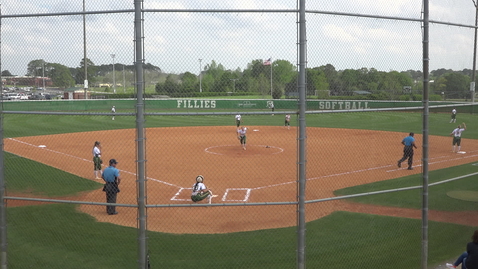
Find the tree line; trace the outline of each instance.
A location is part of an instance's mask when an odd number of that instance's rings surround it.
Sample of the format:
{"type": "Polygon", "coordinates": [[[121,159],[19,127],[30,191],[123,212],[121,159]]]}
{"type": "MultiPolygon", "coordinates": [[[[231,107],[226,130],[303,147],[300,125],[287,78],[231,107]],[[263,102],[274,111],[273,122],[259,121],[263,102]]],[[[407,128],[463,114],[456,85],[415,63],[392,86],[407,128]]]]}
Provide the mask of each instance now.
{"type": "MultiPolygon", "coordinates": [[[[83,85],[85,78],[85,63],[87,66],[87,77],[89,85],[94,85],[98,83],[113,83],[112,78],[113,64],[101,65],[96,65],[89,59],[87,57],[85,62],[82,58],[78,67],[73,68],[57,63],[50,63],[43,60],[44,59],[33,60],[28,63],[27,68],[26,76],[40,77],[44,76],[50,78],[55,87],[64,88],[72,87],[76,85],[83,85]]],[[[115,72],[119,73],[124,71],[128,77],[128,81],[133,81],[135,66],[133,65],[127,65],[116,63],[114,65],[115,72]]],[[[161,73],[161,69],[158,67],[148,63],[143,66],[146,73],[161,73]]],[[[1,72],[2,76],[13,76],[10,71],[6,70],[1,72]]],[[[122,79],[118,76],[117,84],[122,79]]]]}
{"type": "MultiPolygon", "coordinates": [[[[243,70],[229,70],[214,61],[204,66],[200,76],[187,72],[178,75],[172,74],[167,75],[165,81],[156,84],[156,93],[176,97],[209,96],[231,94],[229,95],[258,94],[278,99],[284,96],[297,96],[298,72],[295,65],[285,60],[274,60],[271,65],[264,65],[263,60],[254,60],[243,70]]],[[[335,96],[365,95],[367,99],[388,100],[398,100],[403,97],[412,99],[423,94],[423,74],[420,70],[395,71],[385,72],[370,68],[337,70],[331,63],[318,67],[306,68],[306,96],[315,96],[319,98],[328,98],[335,96]]],[[[450,69],[439,69],[430,72],[429,94],[435,94],[438,98],[457,99],[465,99],[470,97],[470,86],[472,71],[468,69],[460,71],[454,71],[450,69]]]]}
{"type": "MultiPolygon", "coordinates": [[[[143,67],[146,74],[152,74],[150,82],[154,84],[156,93],[173,97],[187,97],[225,95],[256,95],[271,96],[276,99],[286,96],[297,96],[298,72],[296,65],[286,60],[276,60],[267,65],[261,60],[256,59],[251,61],[243,71],[239,68],[233,70],[225,68],[222,64],[218,64],[213,60],[204,66],[199,75],[189,72],[178,74],[163,74],[161,68],[147,62],[143,67]]],[[[328,98],[332,96],[339,96],[366,95],[368,99],[387,100],[397,100],[406,95],[421,95],[423,91],[423,74],[420,70],[394,71],[385,72],[370,68],[337,70],[331,63],[317,67],[306,68],[306,95],[321,98],[328,98]]],[[[81,60],[78,67],[72,68],[56,63],[48,63],[41,59],[30,61],[27,67],[27,76],[45,76],[50,78],[56,87],[65,88],[83,84],[85,77],[84,68],[87,64],[87,77],[90,85],[97,83],[112,83],[113,64],[103,65],[96,65],[89,59],[81,60]]],[[[429,94],[434,94],[449,99],[466,99],[470,97],[470,84],[473,70],[454,71],[450,69],[438,69],[430,72],[429,94]]],[[[125,72],[128,76],[128,81],[134,81],[135,66],[117,63],[113,66],[116,72],[125,72]]],[[[8,70],[3,70],[2,77],[11,75],[8,70]]]]}

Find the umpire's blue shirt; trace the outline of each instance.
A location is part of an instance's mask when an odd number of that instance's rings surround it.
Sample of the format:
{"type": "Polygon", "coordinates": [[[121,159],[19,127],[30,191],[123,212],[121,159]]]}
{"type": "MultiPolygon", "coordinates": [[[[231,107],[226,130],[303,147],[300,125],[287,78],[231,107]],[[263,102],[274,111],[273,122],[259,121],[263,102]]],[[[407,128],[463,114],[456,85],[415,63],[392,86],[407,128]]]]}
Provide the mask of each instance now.
{"type": "Polygon", "coordinates": [[[107,182],[115,182],[116,177],[119,177],[119,170],[116,168],[112,166],[108,166],[110,167],[105,168],[102,174],[102,178],[107,182]]]}
{"type": "Polygon", "coordinates": [[[404,138],[403,141],[406,147],[407,146],[412,146],[412,144],[415,140],[414,137],[410,136],[408,136],[404,138]]]}

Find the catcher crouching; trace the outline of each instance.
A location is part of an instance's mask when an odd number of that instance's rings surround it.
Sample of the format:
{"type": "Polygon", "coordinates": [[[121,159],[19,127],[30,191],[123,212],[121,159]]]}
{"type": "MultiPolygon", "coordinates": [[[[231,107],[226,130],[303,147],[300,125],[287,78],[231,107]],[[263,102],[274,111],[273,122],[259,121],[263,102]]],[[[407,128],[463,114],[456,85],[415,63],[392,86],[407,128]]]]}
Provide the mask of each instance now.
{"type": "Polygon", "coordinates": [[[209,198],[209,204],[211,204],[211,201],[213,197],[217,197],[217,195],[213,195],[211,190],[207,188],[203,182],[204,181],[204,177],[202,175],[198,175],[196,178],[196,182],[193,186],[192,190],[191,199],[194,202],[198,202],[203,200],[207,198],[209,198]]]}

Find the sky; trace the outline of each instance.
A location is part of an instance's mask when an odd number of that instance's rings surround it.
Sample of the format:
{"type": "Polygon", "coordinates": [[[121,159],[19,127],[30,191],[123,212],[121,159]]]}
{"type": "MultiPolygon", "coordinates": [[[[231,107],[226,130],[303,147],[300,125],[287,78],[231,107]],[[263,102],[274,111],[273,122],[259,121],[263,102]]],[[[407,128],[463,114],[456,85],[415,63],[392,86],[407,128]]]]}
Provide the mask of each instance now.
{"type": "MultiPolygon", "coordinates": [[[[297,1],[283,0],[254,1],[250,0],[168,0],[144,0],[143,5],[145,10],[208,10],[208,12],[144,12],[144,62],[157,66],[167,73],[179,73],[190,72],[196,74],[214,61],[229,70],[244,69],[254,60],[286,60],[297,65],[298,53],[297,15],[289,12],[257,12],[257,10],[291,10],[297,8],[297,1]],[[210,12],[224,9],[249,10],[256,12],[210,12]]],[[[418,22],[326,14],[320,12],[382,16],[419,20],[422,16],[422,0],[356,0],[352,1],[336,0],[315,1],[307,0],[306,5],[307,67],[311,68],[331,64],[338,70],[368,68],[374,68],[380,71],[423,70],[422,24],[418,22]]],[[[22,15],[15,18],[3,17],[0,24],[1,70],[8,70],[15,75],[25,75],[29,61],[41,59],[50,63],[59,63],[69,67],[79,67],[84,56],[83,15],[63,16],[31,16],[40,14],[74,12],[82,12],[83,0],[0,0],[1,15],[5,16],[22,15]]],[[[132,66],[135,62],[134,25],[134,12],[85,15],[86,35],[86,56],[96,65],[118,63],[132,66]]],[[[474,29],[470,28],[429,23],[429,70],[444,69],[460,70],[473,68],[474,29]]],[[[475,24],[475,6],[473,0],[429,0],[430,20],[470,26],[475,24]]],[[[134,10],[134,0],[84,0],[86,12],[92,11],[134,10]]]]}

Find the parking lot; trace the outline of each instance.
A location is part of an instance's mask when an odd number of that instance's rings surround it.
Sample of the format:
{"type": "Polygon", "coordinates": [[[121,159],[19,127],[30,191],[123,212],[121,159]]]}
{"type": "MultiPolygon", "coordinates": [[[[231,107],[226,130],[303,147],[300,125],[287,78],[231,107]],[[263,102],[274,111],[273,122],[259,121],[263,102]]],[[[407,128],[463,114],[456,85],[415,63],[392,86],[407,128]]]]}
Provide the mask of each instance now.
{"type": "Polygon", "coordinates": [[[63,92],[52,90],[45,90],[41,88],[25,87],[17,88],[19,87],[4,87],[2,91],[1,98],[3,100],[15,101],[16,100],[46,100],[59,99],[63,99],[63,92]]]}

